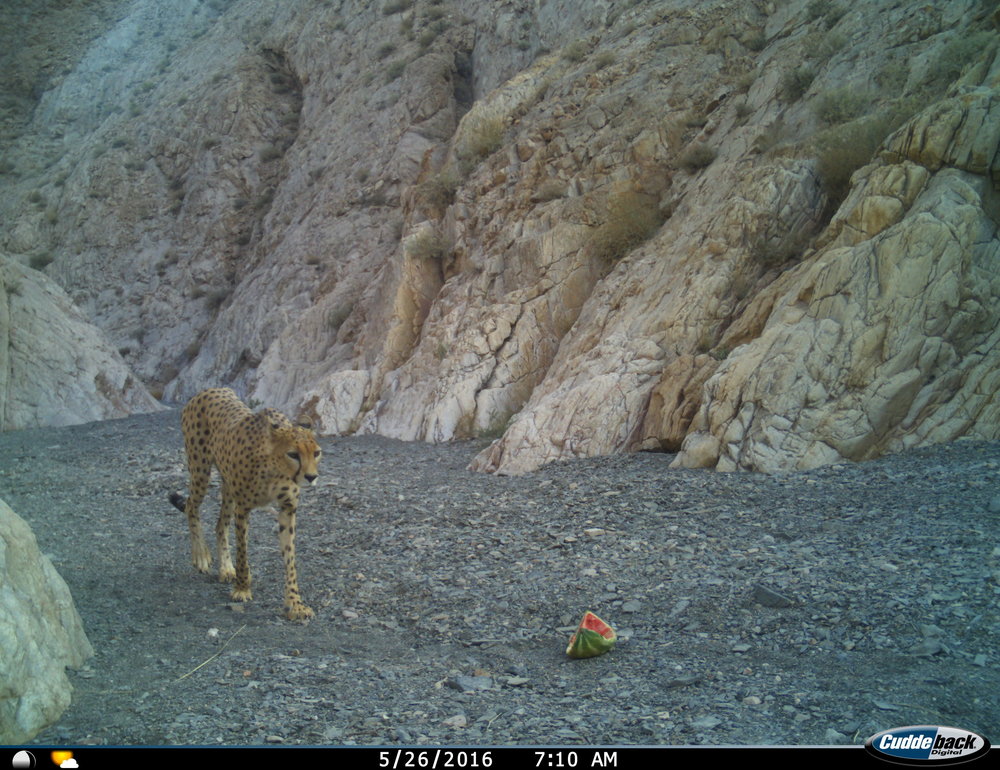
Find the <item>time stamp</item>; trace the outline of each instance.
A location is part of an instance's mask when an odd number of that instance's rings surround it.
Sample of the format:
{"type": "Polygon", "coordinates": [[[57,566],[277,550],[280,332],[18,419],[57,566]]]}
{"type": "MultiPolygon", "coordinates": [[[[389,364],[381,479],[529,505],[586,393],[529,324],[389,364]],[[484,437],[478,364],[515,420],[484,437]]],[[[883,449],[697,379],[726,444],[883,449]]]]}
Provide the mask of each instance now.
{"type": "MultiPolygon", "coordinates": [[[[379,751],[378,767],[388,770],[490,770],[508,764],[511,758],[506,750],[499,752],[488,750],[479,751],[466,749],[430,749],[424,750],[398,749],[379,751]],[[494,764],[502,756],[506,761],[494,764]]],[[[517,752],[519,768],[525,766],[525,759],[528,767],[573,770],[577,768],[618,768],[618,752],[613,750],[521,749],[517,752]]]]}

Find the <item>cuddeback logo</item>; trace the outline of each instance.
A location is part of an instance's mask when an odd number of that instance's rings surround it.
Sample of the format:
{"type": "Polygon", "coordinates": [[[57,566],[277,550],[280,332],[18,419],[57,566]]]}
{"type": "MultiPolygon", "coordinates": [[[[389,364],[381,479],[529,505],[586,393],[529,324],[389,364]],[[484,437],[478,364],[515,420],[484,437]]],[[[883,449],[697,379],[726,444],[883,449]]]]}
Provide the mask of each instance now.
{"type": "Polygon", "coordinates": [[[915,765],[924,764],[952,764],[972,760],[986,753],[990,747],[989,741],[976,733],[951,727],[922,725],[896,728],[878,733],[867,740],[865,746],[867,751],[878,758],[895,763],[915,765]]]}

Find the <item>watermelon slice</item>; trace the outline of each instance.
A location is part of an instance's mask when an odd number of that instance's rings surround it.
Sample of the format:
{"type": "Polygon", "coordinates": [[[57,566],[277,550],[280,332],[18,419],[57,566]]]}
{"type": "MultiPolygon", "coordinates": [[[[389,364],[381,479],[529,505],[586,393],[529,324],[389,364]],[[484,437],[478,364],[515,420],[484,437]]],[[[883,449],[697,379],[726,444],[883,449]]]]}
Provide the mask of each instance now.
{"type": "Polygon", "coordinates": [[[606,623],[590,611],[586,611],[576,631],[571,637],[565,653],[572,658],[582,658],[593,657],[605,653],[614,647],[617,637],[615,631],[606,623]]]}

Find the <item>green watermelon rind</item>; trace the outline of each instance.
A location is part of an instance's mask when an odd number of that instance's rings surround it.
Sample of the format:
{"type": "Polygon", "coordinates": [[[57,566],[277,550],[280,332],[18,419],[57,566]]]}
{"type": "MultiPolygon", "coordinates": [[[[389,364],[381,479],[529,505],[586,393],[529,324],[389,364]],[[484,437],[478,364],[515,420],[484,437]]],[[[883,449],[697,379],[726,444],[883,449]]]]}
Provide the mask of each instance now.
{"type": "Polygon", "coordinates": [[[588,658],[603,654],[613,648],[617,640],[614,630],[606,623],[592,613],[587,611],[576,632],[571,637],[565,653],[572,658],[588,658]],[[594,628],[601,628],[600,632],[594,628]]]}

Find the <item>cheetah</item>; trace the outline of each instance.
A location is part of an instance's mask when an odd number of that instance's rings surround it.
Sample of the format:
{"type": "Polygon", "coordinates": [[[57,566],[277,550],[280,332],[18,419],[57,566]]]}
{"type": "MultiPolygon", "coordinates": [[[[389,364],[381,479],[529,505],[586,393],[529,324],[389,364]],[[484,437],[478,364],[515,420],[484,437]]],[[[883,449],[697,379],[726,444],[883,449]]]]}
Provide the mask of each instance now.
{"type": "Polygon", "coordinates": [[[230,598],[237,601],[251,600],[251,581],[247,552],[249,515],[252,509],[276,502],[279,506],[279,540],[285,569],[284,610],[290,620],[304,620],[313,616],[313,610],[302,602],[298,587],[295,554],[295,518],[301,485],[316,482],[321,451],[311,430],[292,424],[288,418],[274,409],[264,409],[254,414],[229,388],[214,388],[199,393],[181,410],[189,476],[190,498],[175,493],[170,496],[170,503],[187,514],[191,540],[193,565],[198,571],[207,573],[211,570],[212,557],[203,537],[199,508],[205,496],[213,464],[221,474],[221,508],[216,530],[220,582],[235,582],[230,598]],[[237,555],[235,570],[230,555],[229,528],[235,518],[237,555]]]}

